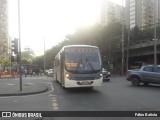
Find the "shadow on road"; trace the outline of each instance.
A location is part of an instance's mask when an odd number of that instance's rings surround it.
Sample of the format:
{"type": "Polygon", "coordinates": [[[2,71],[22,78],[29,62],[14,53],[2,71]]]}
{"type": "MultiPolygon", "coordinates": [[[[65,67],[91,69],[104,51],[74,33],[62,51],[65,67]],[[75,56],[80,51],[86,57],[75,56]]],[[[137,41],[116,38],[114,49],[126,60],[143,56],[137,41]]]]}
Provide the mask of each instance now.
{"type": "Polygon", "coordinates": [[[86,88],[88,87],[78,88],[65,88],[60,85],[57,81],[53,81],[53,84],[54,88],[55,88],[61,91],[61,90],[66,92],[69,93],[74,93],[72,94],[79,93],[77,94],[84,93],[82,94],[86,93],[86,94],[91,93],[94,94],[92,93],[97,94],[98,94],[101,92],[95,89],[97,87],[89,88],[90,87],[86,88]]]}
{"type": "Polygon", "coordinates": [[[127,86],[130,87],[138,89],[150,89],[155,90],[159,89],[160,91],[160,85],[154,84],[145,85],[141,84],[138,86],[134,86],[130,84],[130,85],[127,86]]]}

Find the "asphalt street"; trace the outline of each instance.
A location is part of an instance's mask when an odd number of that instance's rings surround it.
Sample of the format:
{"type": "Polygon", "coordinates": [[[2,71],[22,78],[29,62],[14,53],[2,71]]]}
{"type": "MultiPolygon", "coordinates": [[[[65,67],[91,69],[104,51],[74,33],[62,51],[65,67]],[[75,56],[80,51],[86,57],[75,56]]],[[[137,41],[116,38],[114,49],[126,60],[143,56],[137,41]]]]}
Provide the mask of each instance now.
{"type": "MultiPolygon", "coordinates": [[[[24,96],[16,96],[0,97],[0,111],[160,111],[160,93],[159,95],[160,89],[160,85],[154,85],[144,86],[142,85],[138,87],[133,87],[130,82],[126,81],[125,77],[113,76],[109,82],[104,82],[101,87],[96,87],[92,90],[84,89],[64,89],[55,81],[50,77],[41,76],[43,77],[32,77],[25,78],[26,82],[32,82],[37,83],[50,84],[52,88],[50,91],[39,94],[30,95],[24,96]]],[[[84,118],[78,117],[51,117],[47,118],[29,118],[32,120],[75,120],[73,119],[82,120],[80,119],[87,120],[109,120],[127,120],[130,118],[124,117],[119,118],[115,117],[88,117],[82,117],[84,118]]],[[[13,83],[18,82],[18,79],[9,79],[5,80],[1,80],[0,82],[4,84],[5,83],[13,83]]],[[[147,118],[137,117],[139,118],[132,117],[132,120],[148,120],[152,119],[154,120],[158,120],[158,118],[153,118],[151,117],[147,118]]],[[[5,120],[9,120],[6,117],[5,120]]]]}
{"type": "Polygon", "coordinates": [[[66,110],[73,111],[71,110],[78,111],[139,111],[147,111],[152,110],[159,111],[160,109],[160,101],[159,103],[160,97],[160,93],[159,95],[160,90],[160,86],[158,85],[154,85],[144,86],[142,85],[138,87],[133,87],[130,82],[126,81],[124,77],[113,77],[112,76],[111,81],[103,83],[102,87],[96,87],[95,86],[93,90],[81,89],[71,89],[67,90],[62,88],[56,81],[53,81],[54,93],[57,97],[57,99],[59,103],[59,110],[65,111],[66,110]]]}

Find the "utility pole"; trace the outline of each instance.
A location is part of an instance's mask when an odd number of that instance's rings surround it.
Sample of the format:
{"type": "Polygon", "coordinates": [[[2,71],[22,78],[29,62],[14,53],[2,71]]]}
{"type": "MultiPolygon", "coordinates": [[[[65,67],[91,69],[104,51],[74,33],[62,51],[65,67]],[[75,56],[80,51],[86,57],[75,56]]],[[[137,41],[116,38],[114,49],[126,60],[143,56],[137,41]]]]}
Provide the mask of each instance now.
{"type": "Polygon", "coordinates": [[[16,57],[19,57],[19,68],[20,82],[20,91],[22,91],[22,72],[21,68],[22,64],[21,57],[21,34],[20,30],[21,32],[20,25],[20,0],[18,0],[18,20],[19,34],[19,56],[16,57]]]}
{"type": "Polygon", "coordinates": [[[128,37],[127,50],[127,57],[126,62],[127,66],[126,64],[127,67],[127,71],[129,67],[129,46],[130,42],[129,44],[130,40],[130,26],[129,24],[128,31],[128,37]]]}
{"type": "Polygon", "coordinates": [[[154,0],[154,65],[158,64],[157,63],[157,45],[156,32],[157,16],[156,9],[157,5],[156,7],[157,3],[157,0],[154,0]]]}
{"type": "Polygon", "coordinates": [[[125,74],[124,73],[124,25],[123,12],[123,0],[122,1],[122,64],[121,68],[122,66],[121,71],[121,75],[125,74]]]}
{"type": "Polygon", "coordinates": [[[44,74],[45,72],[45,68],[46,70],[45,65],[45,37],[44,40],[44,74]]]}

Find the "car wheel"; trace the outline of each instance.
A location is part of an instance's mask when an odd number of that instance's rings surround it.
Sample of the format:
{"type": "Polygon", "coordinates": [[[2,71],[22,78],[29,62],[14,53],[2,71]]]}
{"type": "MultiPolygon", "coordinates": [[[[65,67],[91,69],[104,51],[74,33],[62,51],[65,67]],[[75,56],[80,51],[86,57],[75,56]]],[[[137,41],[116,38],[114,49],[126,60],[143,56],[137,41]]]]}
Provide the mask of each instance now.
{"type": "Polygon", "coordinates": [[[109,81],[110,81],[110,79],[106,80],[109,81]]]}
{"type": "Polygon", "coordinates": [[[139,86],[140,82],[138,78],[137,77],[133,77],[131,80],[133,86],[139,86]]]}

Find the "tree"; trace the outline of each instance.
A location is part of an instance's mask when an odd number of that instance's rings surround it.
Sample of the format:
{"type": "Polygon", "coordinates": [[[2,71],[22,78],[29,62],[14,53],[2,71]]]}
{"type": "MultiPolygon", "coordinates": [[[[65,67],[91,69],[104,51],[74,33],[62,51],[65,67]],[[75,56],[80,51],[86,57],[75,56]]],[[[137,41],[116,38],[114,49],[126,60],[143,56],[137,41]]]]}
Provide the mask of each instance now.
{"type": "Polygon", "coordinates": [[[5,67],[9,67],[10,65],[10,61],[7,59],[4,58],[0,60],[0,64],[1,64],[5,67]]]}
{"type": "Polygon", "coordinates": [[[21,56],[22,64],[31,64],[32,60],[33,59],[35,55],[33,50],[32,49],[27,47],[28,48],[25,48],[23,52],[22,51],[21,56]]]}

